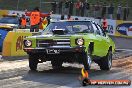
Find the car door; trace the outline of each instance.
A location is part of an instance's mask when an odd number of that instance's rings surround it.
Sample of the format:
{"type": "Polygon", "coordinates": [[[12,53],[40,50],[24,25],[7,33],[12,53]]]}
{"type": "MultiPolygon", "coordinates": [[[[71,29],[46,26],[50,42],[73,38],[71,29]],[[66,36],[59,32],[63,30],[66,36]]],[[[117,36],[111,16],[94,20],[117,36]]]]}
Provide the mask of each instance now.
{"type": "Polygon", "coordinates": [[[99,25],[97,25],[98,28],[101,34],[100,37],[101,35],[103,48],[102,51],[103,49],[102,54],[105,55],[106,55],[109,49],[109,45],[110,41],[108,36],[104,33],[102,27],[99,25]]]}
{"type": "Polygon", "coordinates": [[[95,38],[94,41],[94,54],[98,56],[104,56],[104,53],[103,53],[105,49],[104,48],[104,40],[102,38],[102,34],[98,27],[96,23],[94,23],[92,24],[94,31],[95,38]]]}

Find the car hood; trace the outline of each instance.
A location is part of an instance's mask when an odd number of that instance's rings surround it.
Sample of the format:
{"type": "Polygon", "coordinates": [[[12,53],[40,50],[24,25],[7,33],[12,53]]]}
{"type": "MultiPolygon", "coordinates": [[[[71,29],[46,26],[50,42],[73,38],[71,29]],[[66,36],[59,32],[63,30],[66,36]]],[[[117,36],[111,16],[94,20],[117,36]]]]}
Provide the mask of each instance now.
{"type": "Polygon", "coordinates": [[[69,38],[74,36],[75,38],[75,36],[78,37],[82,37],[84,35],[78,34],[72,34],[62,35],[57,35],[49,34],[45,35],[38,35],[26,37],[29,38],[33,39],[33,38],[38,39],[42,39],[49,38],[47,39],[60,38],[69,38]]]}

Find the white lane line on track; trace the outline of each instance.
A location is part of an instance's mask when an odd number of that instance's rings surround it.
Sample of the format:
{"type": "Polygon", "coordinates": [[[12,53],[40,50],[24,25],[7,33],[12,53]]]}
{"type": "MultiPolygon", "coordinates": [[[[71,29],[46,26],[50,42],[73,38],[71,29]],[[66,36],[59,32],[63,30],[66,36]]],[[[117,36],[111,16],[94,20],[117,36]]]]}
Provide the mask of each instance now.
{"type": "Polygon", "coordinates": [[[56,88],[71,88],[73,87],[63,86],[61,86],[59,87],[56,88]]]}
{"type": "Polygon", "coordinates": [[[128,51],[132,51],[131,49],[115,49],[117,50],[128,51]]]}

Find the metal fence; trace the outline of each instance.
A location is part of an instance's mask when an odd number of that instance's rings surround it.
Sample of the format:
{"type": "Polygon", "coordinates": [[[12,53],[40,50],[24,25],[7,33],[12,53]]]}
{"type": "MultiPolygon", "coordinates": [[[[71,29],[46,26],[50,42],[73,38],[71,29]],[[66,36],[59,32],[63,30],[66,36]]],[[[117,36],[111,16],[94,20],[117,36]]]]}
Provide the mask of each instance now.
{"type": "MultiPolygon", "coordinates": [[[[28,9],[29,11],[33,9],[35,6],[39,6],[42,12],[47,12],[47,13],[51,11],[53,7],[52,8],[52,3],[54,3],[53,1],[55,0],[1,0],[0,3],[0,9],[5,9],[14,10],[18,10],[25,11],[23,10],[28,9]]],[[[117,4],[115,4],[114,8],[115,6],[113,17],[115,20],[116,18],[117,4]]],[[[56,0],[56,2],[57,6],[55,7],[56,11],[56,14],[59,14],[58,1],[60,1],[60,0],[56,0]]],[[[128,20],[132,20],[131,14],[132,16],[132,10],[130,6],[130,12],[128,20]]],[[[89,16],[92,17],[95,15],[93,13],[95,12],[92,10],[89,11],[89,16]]],[[[71,15],[76,15],[76,10],[74,6],[73,7],[73,14],[71,15]]],[[[99,17],[101,13],[101,9],[98,13],[98,15],[99,17]]],[[[97,0],[87,0],[90,2],[90,1],[94,2],[93,1],[95,2],[97,0]]],[[[65,8],[64,7],[64,3],[62,8],[63,12],[65,8]]],[[[73,0],[74,4],[77,0],[73,0]]],[[[105,15],[108,17],[108,14],[105,15]]],[[[92,7],[92,3],[89,4],[91,4],[92,7]]],[[[102,1],[104,0],[99,0],[102,1]]],[[[119,0],[121,1],[123,0],[119,0]]],[[[65,0],[62,0],[63,1],[65,0]]]]}
{"type": "MultiPolygon", "coordinates": [[[[55,3],[53,2],[42,2],[41,5],[41,10],[44,11],[50,11],[54,8],[55,11],[56,9],[55,14],[65,14],[64,9],[65,11],[65,7],[63,3],[63,5],[61,9],[62,9],[62,13],[59,12],[58,3],[57,1],[56,6],[57,7],[53,7],[52,3],[55,3]],[[47,7],[49,8],[45,8],[45,6],[47,7]]],[[[84,12],[84,16],[95,17],[101,17],[102,10],[102,6],[100,6],[101,8],[96,14],[95,11],[92,9],[91,9],[88,11],[85,10],[84,12]]],[[[113,20],[114,19],[118,18],[117,17],[117,7],[119,6],[114,6],[113,20]]],[[[132,8],[130,7],[128,7],[129,9],[129,15],[127,19],[128,20],[132,20],[132,15],[131,17],[132,13],[132,8]]],[[[107,4],[106,9],[106,17],[109,18],[108,9],[109,6],[107,4]]],[[[74,4],[73,9],[73,13],[72,11],[73,14],[71,15],[76,16],[76,9],[74,4]]],[[[126,8],[126,7],[122,7],[122,10],[121,19],[123,19],[124,13],[124,8],[126,8]]],[[[90,8],[92,8],[93,7],[91,3],[90,8]]],[[[81,14],[80,14],[77,16],[81,16],[81,14]]],[[[66,15],[68,15],[67,13],[66,15]]]]}

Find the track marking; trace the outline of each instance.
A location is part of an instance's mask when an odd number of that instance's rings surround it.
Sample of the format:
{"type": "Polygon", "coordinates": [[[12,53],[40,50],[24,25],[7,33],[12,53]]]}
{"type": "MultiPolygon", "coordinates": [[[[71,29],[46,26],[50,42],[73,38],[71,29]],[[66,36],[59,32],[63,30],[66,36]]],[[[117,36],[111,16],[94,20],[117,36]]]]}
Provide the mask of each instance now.
{"type": "Polygon", "coordinates": [[[130,49],[117,49],[115,50],[127,51],[131,51],[132,53],[132,50],[130,49]]]}

